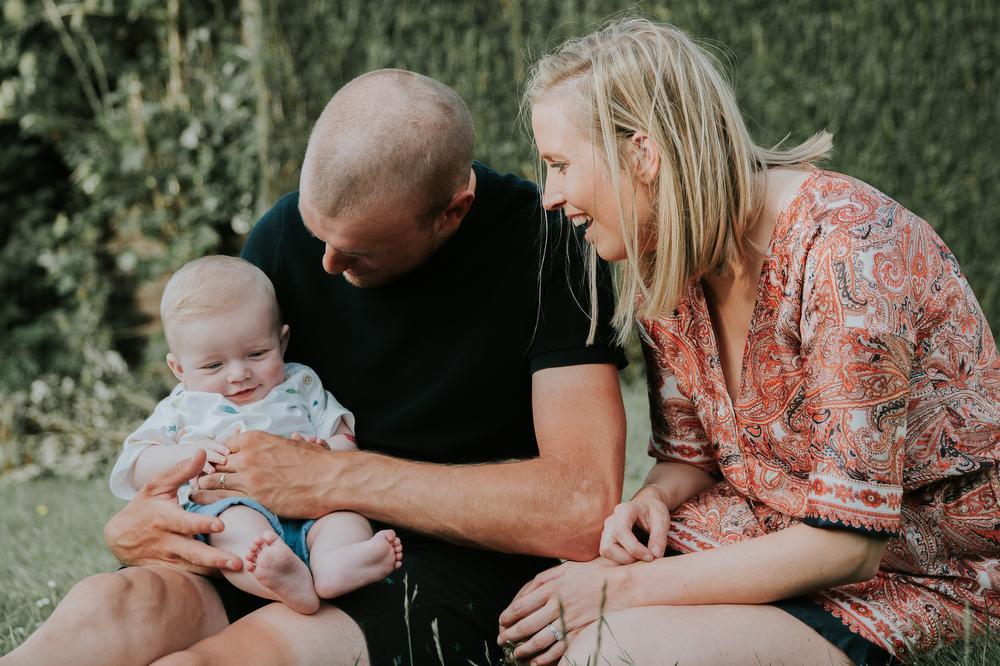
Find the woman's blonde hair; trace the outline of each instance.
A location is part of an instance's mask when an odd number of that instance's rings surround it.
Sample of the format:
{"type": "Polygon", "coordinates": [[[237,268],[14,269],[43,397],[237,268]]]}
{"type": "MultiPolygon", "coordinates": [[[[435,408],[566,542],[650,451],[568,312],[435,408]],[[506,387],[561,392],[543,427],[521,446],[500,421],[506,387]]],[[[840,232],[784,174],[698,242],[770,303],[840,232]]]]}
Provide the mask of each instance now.
{"type": "MultiPolygon", "coordinates": [[[[710,53],[677,27],[632,18],[615,21],[587,36],[569,40],[535,64],[526,87],[525,102],[528,108],[551,93],[579,101],[580,121],[588,121],[596,157],[603,163],[618,201],[626,258],[617,269],[618,302],[613,320],[619,342],[626,342],[637,318],[652,319],[674,308],[690,279],[726,270],[735,259],[752,251],[747,235],[761,208],[765,184],[759,175],[770,167],[802,165],[825,157],[832,149],[832,135],[822,131],[796,147],[783,150],[755,145],[740,113],[731,88],[710,53]],[[640,227],[650,222],[638,219],[635,206],[626,203],[631,191],[619,174],[635,171],[635,153],[628,145],[635,134],[646,135],[660,152],[659,172],[651,185],[655,232],[641,237],[653,237],[655,253],[639,254],[640,227]]],[[[596,300],[592,298],[592,338],[596,324],[596,300]]]]}

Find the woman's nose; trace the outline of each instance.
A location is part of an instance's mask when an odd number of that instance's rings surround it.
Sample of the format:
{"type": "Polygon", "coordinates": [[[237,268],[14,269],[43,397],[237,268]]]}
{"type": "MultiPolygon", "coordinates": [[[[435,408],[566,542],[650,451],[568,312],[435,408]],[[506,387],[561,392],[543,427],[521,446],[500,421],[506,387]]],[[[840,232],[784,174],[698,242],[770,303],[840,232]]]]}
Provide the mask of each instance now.
{"type": "Polygon", "coordinates": [[[549,182],[547,182],[543,193],[542,202],[543,208],[548,211],[553,211],[557,210],[565,205],[566,200],[560,188],[555,187],[549,182]]]}

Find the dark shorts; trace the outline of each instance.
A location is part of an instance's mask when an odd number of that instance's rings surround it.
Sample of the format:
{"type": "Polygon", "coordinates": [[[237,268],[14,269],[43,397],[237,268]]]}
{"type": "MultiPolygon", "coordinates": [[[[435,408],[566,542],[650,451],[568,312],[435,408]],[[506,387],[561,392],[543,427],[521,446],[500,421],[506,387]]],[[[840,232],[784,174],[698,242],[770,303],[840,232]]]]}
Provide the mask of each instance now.
{"type": "Polygon", "coordinates": [[[895,663],[890,654],[878,646],[852,631],[840,620],[820,604],[803,597],[795,597],[770,604],[791,614],[821,635],[829,642],[844,652],[847,657],[856,665],[880,666],[895,663]]]}
{"type": "MultiPolygon", "coordinates": [[[[520,588],[537,573],[559,563],[549,559],[504,554],[456,546],[396,529],[403,542],[403,566],[385,579],[330,601],[344,611],[361,627],[367,643],[370,662],[375,666],[402,664],[486,665],[503,663],[502,654],[496,643],[499,615],[520,588]]],[[[220,578],[212,578],[231,622],[271,602],[242,592],[220,578]]],[[[373,530],[387,527],[374,523],[373,530]]]]}

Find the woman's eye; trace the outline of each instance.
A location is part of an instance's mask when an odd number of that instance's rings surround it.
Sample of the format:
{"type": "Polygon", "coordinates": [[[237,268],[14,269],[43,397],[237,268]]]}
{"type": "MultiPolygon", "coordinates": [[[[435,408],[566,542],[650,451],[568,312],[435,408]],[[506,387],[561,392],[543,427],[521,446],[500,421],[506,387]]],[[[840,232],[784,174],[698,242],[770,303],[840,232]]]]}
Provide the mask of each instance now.
{"type": "Polygon", "coordinates": [[[566,172],[569,163],[561,162],[559,163],[553,163],[551,166],[559,172],[559,174],[564,175],[566,172]]]}

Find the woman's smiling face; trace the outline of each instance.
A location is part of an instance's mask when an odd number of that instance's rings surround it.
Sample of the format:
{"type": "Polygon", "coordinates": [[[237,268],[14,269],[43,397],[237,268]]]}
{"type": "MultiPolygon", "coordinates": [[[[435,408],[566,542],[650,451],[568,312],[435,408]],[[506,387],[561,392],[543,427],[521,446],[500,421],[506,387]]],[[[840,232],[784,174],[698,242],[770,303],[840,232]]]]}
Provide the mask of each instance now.
{"type": "MultiPolygon", "coordinates": [[[[608,261],[619,261],[626,258],[617,196],[613,189],[608,171],[600,157],[601,148],[597,147],[581,126],[578,107],[572,104],[571,95],[549,94],[537,101],[532,108],[532,126],[540,157],[547,164],[542,205],[549,211],[561,209],[574,226],[587,226],[585,239],[594,246],[599,256],[608,261]]],[[[620,177],[620,184],[624,191],[634,190],[632,178],[623,172],[620,177]]],[[[629,205],[627,196],[622,203],[629,205]]]]}

